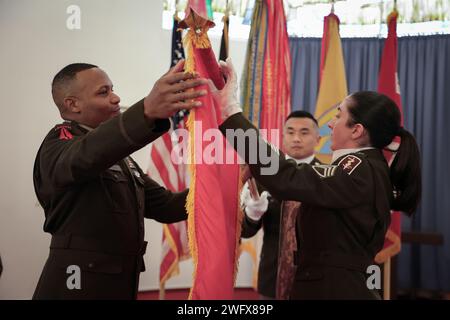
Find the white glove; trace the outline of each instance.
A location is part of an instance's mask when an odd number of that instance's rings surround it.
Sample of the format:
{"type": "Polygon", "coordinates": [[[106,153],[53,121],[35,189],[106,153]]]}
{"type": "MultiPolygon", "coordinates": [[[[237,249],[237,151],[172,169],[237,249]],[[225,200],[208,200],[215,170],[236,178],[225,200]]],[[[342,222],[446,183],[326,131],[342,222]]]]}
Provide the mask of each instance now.
{"type": "Polygon", "coordinates": [[[237,113],[242,112],[242,108],[240,107],[237,95],[238,88],[236,72],[235,71],[232,63],[231,58],[227,58],[226,62],[222,61],[219,62],[220,67],[222,72],[226,79],[226,84],[222,90],[218,90],[210,80],[209,86],[214,98],[220,106],[221,112],[221,118],[222,122],[232,115],[237,113]]]}
{"type": "Polygon", "coordinates": [[[241,196],[241,200],[245,208],[246,215],[253,221],[259,221],[268,208],[269,201],[268,200],[269,193],[266,191],[262,192],[258,200],[252,199],[249,188],[246,183],[242,190],[241,196]]]}

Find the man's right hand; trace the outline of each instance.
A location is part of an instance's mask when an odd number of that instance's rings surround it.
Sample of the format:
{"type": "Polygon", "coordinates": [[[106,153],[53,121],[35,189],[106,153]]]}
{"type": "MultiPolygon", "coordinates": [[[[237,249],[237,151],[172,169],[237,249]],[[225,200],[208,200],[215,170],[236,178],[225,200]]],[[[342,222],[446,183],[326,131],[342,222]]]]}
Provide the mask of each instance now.
{"type": "Polygon", "coordinates": [[[193,99],[203,96],[207,94],[206,88],[202,90],[189,90],[208,83],[206,79],[198,78],[194,75],[183,72],[184,60],[181,60],[155,83],[151,91],[144,100],[144,113],[147,118],[152,119],[161,119],[168,118],[175,114],[177,111],[185,109],[189,110],[195,107],[200,107],[202,102],[193,99]]]}
{"type": "Polygon", "coordinates": [[[268,199],[269,193],[266,191],[262,192],[258,199],[253,199],[251,195],[247,183],[242,190],[241,197],[241,201],[245,208],[245,213],[251,220],[255,221],[259,221],[266,211],[267,211],[269,202],[268,199]]]}

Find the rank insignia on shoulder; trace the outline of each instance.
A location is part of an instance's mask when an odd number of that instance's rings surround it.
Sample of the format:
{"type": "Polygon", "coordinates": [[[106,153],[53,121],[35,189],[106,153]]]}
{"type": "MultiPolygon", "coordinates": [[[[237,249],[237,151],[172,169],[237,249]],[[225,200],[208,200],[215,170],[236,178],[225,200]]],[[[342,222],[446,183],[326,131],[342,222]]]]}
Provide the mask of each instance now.
{"type": "Polygon", "coordinates": [[[59,139],[62,140],[70,140],[74,137],[73,136],[69,130],[72,127],[68,124],[63,124],[56,126],[55,131],[59,130],[60,131],[59,135],[59,139]]]}
{"type": "Polygon", "coordinates": [[[313,165],[312,167],[313,169],[320,177],[325,178],[330,177],[334,175],[337,167],[336,165],[313,165]]]}
{"type": "Polygon", "coordinates": [[[130,168],[136,170],[137,170],[135,165],[133,161],[128,157],[126,157],[125,160],[130,168]]]}
{"type": "Polygon", "coordinates": [[[132,170],[133,173],[136,177],[140,178],[140,173],[136,170],[132,170]]]}
{"type": "Polygon", "coordinates": [[[348,155],[339,161],[338,166],[341,166],[346,173],[350,175],[361,163],[362,161],[361,159],[354,155],[348,155]]]}

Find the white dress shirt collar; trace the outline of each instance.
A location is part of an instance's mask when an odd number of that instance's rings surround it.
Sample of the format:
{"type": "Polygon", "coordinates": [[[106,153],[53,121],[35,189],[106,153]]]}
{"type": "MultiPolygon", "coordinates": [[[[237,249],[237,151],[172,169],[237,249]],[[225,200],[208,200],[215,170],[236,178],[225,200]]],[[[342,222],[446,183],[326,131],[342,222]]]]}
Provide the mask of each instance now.
{"type": "Polygon", "coordinates": [[[297,165],[303,163],[309,163],[307,164],[311,163],[315,156],[314,154],[308,157],[301,159],[296,159],[286,154],[286,159],[291,159],[295,161],[296,161],[297,165]]]}

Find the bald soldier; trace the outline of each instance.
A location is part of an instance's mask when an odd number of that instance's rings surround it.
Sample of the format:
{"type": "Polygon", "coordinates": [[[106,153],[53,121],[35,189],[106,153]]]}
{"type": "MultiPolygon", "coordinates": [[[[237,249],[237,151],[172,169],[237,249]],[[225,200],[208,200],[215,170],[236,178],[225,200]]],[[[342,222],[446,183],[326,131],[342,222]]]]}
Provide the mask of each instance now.
{"type": "Polygon", "coordinates": [[[119,97],[113,90],[113,85],[107,74],[95,65],[83,63],[70,64],[57,73],[52,82],[52,96],[64,122],[51,129],[40,146],[34,165],[33,179],[36,194],[45,213],[44,231],[52,235],[49,254],[34,294],[33,299],[136,299],[140,272],[144,270],[143,257],[147,244],[144,240],[144,218],[151,218],[164,223],[173,223],[187,218],[184,205],[187,192],[175,193],[169,192],[147,176],[129,155],[158,138],[169,129],[170,125],[168,118],[180,109],[191,109],[201,105],[194,99],[206,94],[205,90],[187,91],[192,88],[205,84],[206,80],[182,73],[182,61],[157,81],[149,94],[126,111],[121,114],[119,97]]]}

